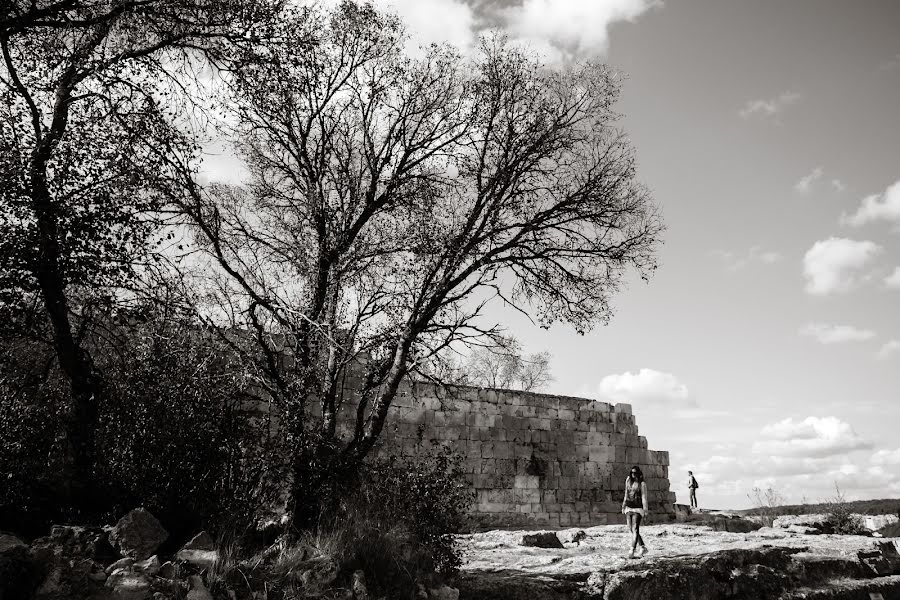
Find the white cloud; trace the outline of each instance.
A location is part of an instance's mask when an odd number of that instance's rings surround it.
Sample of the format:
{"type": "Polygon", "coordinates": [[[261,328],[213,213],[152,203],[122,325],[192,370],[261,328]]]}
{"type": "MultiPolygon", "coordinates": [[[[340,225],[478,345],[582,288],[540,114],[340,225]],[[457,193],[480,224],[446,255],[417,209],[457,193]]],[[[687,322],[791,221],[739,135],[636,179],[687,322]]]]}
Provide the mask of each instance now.
{"type": "Polygon", "coordinates": [[[778,252],[769,250],[764,250],[759,246],[753,246],[744,255],[739,255],[732,251],[725,251],[719,250],[712,253],[726,263],[726,270],[731,271],[736,271],[755,263],[770,265],[781,261],[781,256],[778,252]]]}
{"type": "Polygon", "coordinates": [[[900,223],[900,179],[887,188],[882,194],[871,195],[863,199],[856,212],[852,215],[841,215],[841,223],[857,227],[876,221],[884,221],[900,223]]]}
{"type": "Polygon", "coordinates": [[[876,336],[875,331],[864,329],[859,329],[855,327],[846,325],[832,325],[821,323],[809,323],[800,329],[800,334],[815,338],[820,344],[833,344],[838,343],[869,340],[876,336]]]}
{"type": "Polygon", "coordinates": [[[524,0],[523,3],[499,10],[499,16],[510,35],[551,53],[561,53],[565,56],[596,55],[604,53],[608,45],[608,32],[610,24],[620,21],[633,21],[652,7],[662,5],[656,0],[524,0]]]}
{"type": "Polygon", "coordinates": [[[885,343],[881,347],[876,354],[876,357],[883,360],[888,358],[900,350],[900,340],[890,340],[885,343]]]}
{"type": "Polygon", "coordinates": [[[849,291],[859,283],[857,272],[867,265],[883,248],[869,240],[860,241],[832,237],[825,240],[817,241],[806,253],[803,260],[804,274],[807,280],[805,291],[811,294],[818,295],[849,291]]]}
{"type": "Polygon", "coordinates": [[[840,193],[846,190],[846,185],[839,179],[835,178],[831,180],[831,185],[835,192],[840,193]]]}
{"type": "Polygon", "coordinates": [[[795,421],[790,418],[765,426],[760,434],[766,439],[756,442],[753,446],[753,452],[759,454],[788,457],[792,456],[807,457],[824,457],[869,448],[871,444],[859,437],[849,424],[835,417],[814,417],[810,416],[802,421],[795,421]]]}
{"type": "Polygon", "coordinates": [[[884,279],[884,283],[888,288],[895,289],[900,289],[900,266],[895,267],[894,271],[884,279]]]}
{"type": "Polygon", "coordinates": [[[677,379],[674,375],[642,367],[639,372],[635,373],[628,372],[621,374],[608,375],[602,379],[597,389],[597,396],[617,402],[637,404],[662,405],[681,407],[692,406],[696,404],[690,397],[687,386],[677,379]]]}
{"type": "Polygon", "coordinates": [[[396,12],[403,20],[412,41],[417,44],[442,43],[446,42],[461,48],[467,48],[473,45],[475,37],[475,17],[470,6],[461,0],[376,0],[376,4],[383,8],[396,12]]]}
{"type": "Polygon", "coordinates": [[[811,172],[800,179],[794,186],[795,190],[800,193],[807,193],[810,191],[813,184],[824,175],[824,171],[822,167],[816,167],[811,172]]]}
{"type": "Polygon", "coordinates": [[[900,465],[900,448],[893,450],[879,450],[874,453],[871,458],[871,462],[876,465],[900,465]]]}
{"type": "Polygon", "coordinates": [[[759,115],[765,118],[770,118],[775,117],[784,111],[787,107],[797,103],[802,97],[798,94],[790,91],[786,91],[776,97],[771,99],[760,99],[747,101],[744,106],[739,110],[739,114],[742,118],[747,119],[755,115],[759,115]]]}
{"type": "Polygon", "coordinates": [[[375,0],[377,5],[397,13],[405,23],[414,45],[448,42],[464,50],[473,49],[478,32],[489,27],[496,28],[508,34],[512,40],[526,43],[551,60],[602,55],[608,47],[608,31],[611,24],[621,21],[633,21],[652,7],[661,5],[661,0],[525,0],[512,6],[481,9],[478,13],[465,0],[375,0]]]}

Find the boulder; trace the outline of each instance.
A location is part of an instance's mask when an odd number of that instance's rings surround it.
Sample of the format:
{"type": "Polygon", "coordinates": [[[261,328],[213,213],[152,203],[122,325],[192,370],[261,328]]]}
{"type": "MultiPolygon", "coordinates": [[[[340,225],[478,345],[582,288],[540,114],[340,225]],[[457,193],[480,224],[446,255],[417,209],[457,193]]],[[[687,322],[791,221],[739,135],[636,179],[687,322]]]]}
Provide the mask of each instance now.
{"type": "Polygon", "coordinates": [[[109,541],[122,555],[127,556],[139,561],[149,558],[160,546],[168,538],[168,534],[157,519],[148,511],[142,508],[138,508],[131,511],[121,518],[109,534],[109,541]]]}
{"type": "Polygon", "coordinates": [[[175,564],[171,561],[167,561],[161,564],[159,570],[157,574],[160,577],[167,579],[175,579],[178,574],[178,570],[175,564]]]}
{"type": "Polygon", "coordinates": [[[900,523],[895,523],[886,526],[883,528],[878,530],[877,532],[881,537],[890,538],[895,538],[900,537],[900,523]]]}
{"type": "Polygon", "coordinates": [[[154,555],[143,561],[134,563],[133,568],[138,571],[148,576],[155,576],[160,571],[161,565],[160,561],[157,555],[154,555]]]}
{"type": "Polygon", "coordinates": [[[690,506],[682,504],[674,504],[675,518],[676,522],[684,522],[691,516],[692,512],[690,506]]]}
{"type": "Polygon", "coordinates": [[[207,568],[213,565],[218,559],[218,553],[214,550],[202,550],[182,549],[177,552],[175,556],[176,560],[185,562],[201,568],[207,568]]]}
{"type": "Polygon", "coordinates": [[[175,559],[183,561],[202,568],[207,568],[213,565],[218,559],[218,554],[215,543],[211,536],[206,531],[201,531],[182,547],[176,554],[175,559]]]}
{"type": "Polygon", "coordinates": [[[834,527],[825,514],[809,514],[805,515],[785,515],[777,517],[773,520],[773,528],[781,528],[786,529],[792,526],[796,525],[819,530],[820,533],[834,533],[834,527]]]}
{"type": "Polygon", "coordinates": [[[587,535],[585,531],[578,529],[567,530],[558,532],[557,536],[562,543],[579,543],[585,539],[586,539],[587,535]]]}
{"type": "Polygon", "coordinates": [[[871,572],[874,576],[884,576],[900,574],[900,553],[893,542],[887,541],[885,542],[876,542],[872,550],[858,551],[858,558],[871,572]]]}
{"type": "Polygon", "coordinates": [[[114,600],[147,600],[152,597],[152,587],[150,578],[142,573],[136,572],[128,568],[120,568],[113,571],[106,580],[106,587],[111,594],[114,600]]]}
{"type": "Polygon", "coordinates": [[[198,575],[194,575],[189,578],[189,583],[190,589],[187,594],[186,600],[213,600],[213,598],[203,582],[202,578],[198,575]]]}
{"type": "Polygon", "coordinates": [[[96,527],[73,526],[65,525],[53,525],[49,536],[35,540],[31,547],[50,549],[55,555],[73,557],[84,557],[105,562],[117,556],[107,540],[107,534],[102,528],[96,527]]]}
{"type": "Polygon", "coordinates": [[[559,549],[564,548],[563,544],[554,532],[544,531],[531,534],[526,534],[521,538],[520,545],[529,547],[548,548],[559,549]]]}
{"type": "Polygon", "coordinates": [[[882,515],[863,515],[862,518],[865,528],[871,531],[879,531],[891,525],[900,522],[900,516],[893,514],[886,514],[882,515]]]}
{"type": "Polygon", "coordinates": [[[460,593],[458,589],[445,585],[443,585],[437,588],[428,589],[428,600],[459,600],[460,593]]]}
{"type": "Polygon", "coordinates": [[[108,576],[110,574],[114,571],[120,569],[128,569],[134,564],[135,560],[129,557],[125,557],[118,560],[108,566],[105,571],[108,576]]]}
{"type": "Polygon", "coordinates": [[[209,551],[216,550],[216,546],[212,537],[205,531],[201,531],[195,535],[192,539],[182,546],[182,550],[198,550],[209,551]]]}

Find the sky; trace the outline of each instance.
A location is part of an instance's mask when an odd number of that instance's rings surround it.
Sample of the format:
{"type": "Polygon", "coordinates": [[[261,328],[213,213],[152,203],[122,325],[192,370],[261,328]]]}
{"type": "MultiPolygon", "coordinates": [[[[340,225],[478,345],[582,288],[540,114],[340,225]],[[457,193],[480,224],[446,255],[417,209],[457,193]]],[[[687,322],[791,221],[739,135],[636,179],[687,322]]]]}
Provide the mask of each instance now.
{"type": "Polygon", "coordinates": [[[446,41],[468,48],[484,28],[501,28],[541,52],[551,64],[584,59],[602,60],[627,75],[617,110],[637,152],[638,179],[651,190],[667,225],[657,271],[647,284],[636,280],[614,297],[615,314],[609,324],[582,336],[562,326],[541,330],[512,310],[492,313],[531,352],[550,351],[554,381],[546,391],[632,404],[640,431],[653,449],[670,451],[670,480],[680,502],[687,503],[687,469],[698,477],[700,506],[718,508],[751,507],[752,488],[774,488],[786,502],[818,501],[834,497],[836,484],[848,499],[900,497],[900,103],[900,1],[884,0],[376,0],[405,19],[415,42],[446,41]]]}

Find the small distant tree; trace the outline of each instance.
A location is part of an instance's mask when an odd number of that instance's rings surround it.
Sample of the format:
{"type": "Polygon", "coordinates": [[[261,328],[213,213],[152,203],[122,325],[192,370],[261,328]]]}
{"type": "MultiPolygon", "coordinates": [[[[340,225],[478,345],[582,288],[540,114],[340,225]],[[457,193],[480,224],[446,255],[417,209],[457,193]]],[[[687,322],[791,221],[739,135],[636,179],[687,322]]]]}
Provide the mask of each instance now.
{"type": "Polygon", "coordinates": [[[836,481],[834,482],[835,494],[824,503],[828,523],[833,527],[836,534],[851,535],[856,535],[861,534],[866,531],[862,518],[857,514],[854,513],[851,504],[847,502],[846,498],[836,481]]]}
{"type": "Polygon", "coordinates": [[[526,391],[535,391],[543,388],[553,380],[550,370],[550,352],[543,352],[527,355],[521,354],[521,345],[517,340],[510,338],[501,338],[501,343],[495,346],[476,346],[459,369],[458,382],[476,386],[500,389],[518,389],[526,391]]]}
{"type": "Polygon", "coordinates": [[[759,517],[763,525],[767,527],[772,527],[775,518],[779,516],[778,508],[784,504],[784,497],[778,490],[770,486],[764,490],[755,486],[747,496],[754,508],[753,513],[759,517]]]}

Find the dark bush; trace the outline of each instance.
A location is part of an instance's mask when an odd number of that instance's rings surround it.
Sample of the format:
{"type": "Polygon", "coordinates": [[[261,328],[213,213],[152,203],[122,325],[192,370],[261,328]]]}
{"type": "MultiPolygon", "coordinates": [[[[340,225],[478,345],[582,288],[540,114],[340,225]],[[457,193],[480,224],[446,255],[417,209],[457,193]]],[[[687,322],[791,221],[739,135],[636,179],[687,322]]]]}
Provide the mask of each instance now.
{"type": "Polygon", "coordinates": [[[59,519],[109,522],[135,506],[144,506],[159,517],[175,538],[201,526],[214,531],[246,527],[258,506],[275,493],[270,484],[280,479],[272,473],[279,463],[274,440],[264,419],[253,419],[244,411],[251,384],[246,367],[218,334],[170,317],[96,330],[86,344],[105,381],[105,393],[100,403],[97,437],[99,452],[98,476],[107,493],[93,515],[67,515],[63,505],[65,480],[63,422],[69,393],[49,346],[19,341],[4,348],[0,386],[0,479],[0,507],[19,507],[31,515],[40,514],[42,522],[59,519]]]}
{"type": "Polygon", "coordinates": [[[424,451],[417,459],[392,457],[371,459],[362,468],[352,487],[343,487],[342,497],[331,503],[311,544],[319,547],[319,552],[336,557],[346,573],[362,568],[377,592],[399,598],[414,597],[416,583],[435,573],[448,574],[455,572],[461,564],[461,552],[454,535],[464,527],[466,514],[473,499],[471,490],[464,478],[459,456],[445,446],[424,451]]]}

